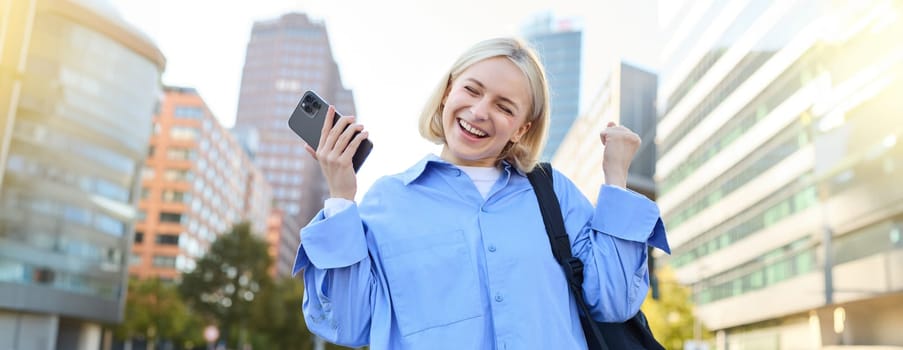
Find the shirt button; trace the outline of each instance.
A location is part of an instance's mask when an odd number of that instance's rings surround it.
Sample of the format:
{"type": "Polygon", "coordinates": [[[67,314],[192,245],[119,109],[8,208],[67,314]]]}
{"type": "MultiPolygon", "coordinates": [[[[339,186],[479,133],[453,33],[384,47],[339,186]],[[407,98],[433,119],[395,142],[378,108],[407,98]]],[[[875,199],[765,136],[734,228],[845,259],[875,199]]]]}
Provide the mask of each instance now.
{"type": "Polygon", "coordinates": [[[488,248],[489,252],[494,252],[496,251],[496,247],[494,245],[490,245],[488,248]]]}
{"type": "Polygon", "coordinates": [[[496,295],[495,297],[495,301],[498,302],[502,302],[504,299],[502,295],[496,295]]]}

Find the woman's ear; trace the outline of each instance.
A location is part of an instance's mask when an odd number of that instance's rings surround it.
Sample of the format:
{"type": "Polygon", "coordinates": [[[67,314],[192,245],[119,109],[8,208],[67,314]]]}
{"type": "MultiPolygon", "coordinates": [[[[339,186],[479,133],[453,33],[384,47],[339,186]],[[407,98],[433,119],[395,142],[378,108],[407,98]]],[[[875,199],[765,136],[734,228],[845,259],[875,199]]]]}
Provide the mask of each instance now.
{"type": "Polygon", "coordinates": [[[509,140],[514,143],[515,143],[519,142],[522,137],[528,132],[532,125],[532,123],[530,122],[526,122],[513,134],[511,139],[509,140]]]}
{"type": "Polygon", "coordinates": [[[441,114],[443,112],[446,102],[448,95],[449,94],[445,94],[442,98],[440,102],[439,107],[437,112],[441,114]]]}
{"type": "Polygon", "coordinates": [[[452,84],[452,80],[450,74],[447,80],[442,99],[441,100],[440,107],[444,109],[444,106],[448,96],[449,96],[452,84]]]}

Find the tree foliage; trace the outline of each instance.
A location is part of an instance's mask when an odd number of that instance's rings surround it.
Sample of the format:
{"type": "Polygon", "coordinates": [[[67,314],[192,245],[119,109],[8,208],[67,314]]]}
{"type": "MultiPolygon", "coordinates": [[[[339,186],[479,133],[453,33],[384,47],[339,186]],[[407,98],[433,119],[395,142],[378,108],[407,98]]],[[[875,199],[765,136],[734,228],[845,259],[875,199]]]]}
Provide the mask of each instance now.
{"type": "Polygon", "coordinates": [[[156,278],[140,280],[134,279],[129,280],[124,321],[114,328],[114,334],[117,339],[123,340],[138,337],[154,342],[158,339],[165,339],[179,344],[193,342],[198,343],[202,340],[199,326],[200,320],[192,314],[180,296],[175,286],[163,282],[156,278]]]}
{"type": "MultiPolygon", "coordinates": [[[[672,269],[668,266],[662,266],[655,271],[659,281],[660,295],[658,300],[652,298],[650,293],[644,302],[642,309],[648,318],[651,329],[656,338],[666,349],[677,350],[683,350],[684,341],[694,338],[694,330],[696,318],[693,312],[692,294],[689,287],[679,284],[676,280],[672,269]]],[[[706,338],[710,337],[703,328],[703,333],[706,338]]]]}
{"type": "MultiPolygon", "coordinates": [[[[267,243],[253,234],[248,223],[240,223],[231,228],[230,232],[221,235],[198,262],[194,271],[183,275],[179,290],[191,308],[211,323],[216,324],[220,331],[220,339],[226,340],[230,348],[242,348],[246,344],[255,349],[295,349],[302,350],[313,349],[313,336],[306,327],[301,310],[303,284],[299,279],[285,278],[274,282],[268,271],[272,263],[267,251],[267,243]]],[[[326,349],[346,349],[328,343],[326,349]]]]}
{"type": "Polygon", "coordinates": [[[254,336],[247,331],[254,328],[254,324],[250,322],[255,304],[260,298],[262,293],[271,287],[272,280],[268,272],[271,260],[267,252],[267,245],[265,241],[253,235],[247,222],[234,225],[231,231],[220,236],[211,246],[192,272],[184,274],[179,289],[192,309],[218,323],[221,337],[232,345],[243,339],[249,343],[254,336]]]}
{"type": "MultiPolygon", "coordinates": [[[[253,323],[258,326],[257,330],[266,336],[254,344],[255,348],[272,349],[285,349],[308,350],[314,349],[314,337],[309,331],[304,320],[301,308],[304,286],[300,279],[292,278],[281,278],[271,288],[265,291],[260,302],[256,304],[252,314],[253,323]]],[[[350,349],[345,347],[327,343],[324,349],[333,350],[350,349]]]]}
{"type": "Polygon", "coordinates": [[[252,319],[259,331],[267,335],[266,340],[266,348],[279,349],[311,349],[313,344],[313,337],[309,332],[305,324],[301,310],[301,306],[303,291],[303,285],[300,280],[291,278],[284,278],[279,280],[270,288],[266,290],[252,312],[252,319]]]}

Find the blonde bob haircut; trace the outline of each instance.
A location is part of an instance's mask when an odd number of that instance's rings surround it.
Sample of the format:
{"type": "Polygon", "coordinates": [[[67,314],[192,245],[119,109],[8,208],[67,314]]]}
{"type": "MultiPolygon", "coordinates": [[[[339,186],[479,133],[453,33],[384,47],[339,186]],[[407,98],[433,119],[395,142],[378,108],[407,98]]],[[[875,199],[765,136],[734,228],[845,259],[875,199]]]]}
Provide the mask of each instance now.
{"type": "Polygon", "coordinates": [[[444,101],[453,82],[469,67],[486,59],[498,57],[506,57],[522,71],[527,80],[532,98],[526,121],[532,125],[519,141],[515,143],[509,142],[499,156],[499,161],[504,160],[524,172],[529,172],[534,168],[545,145],[549,125],[550,111],[549,93],[543,66],[534,50],[522,41],[515,38],[496,38],[482,41],[473,46],[459,57],[430,95],[419,119],[419,131],[424,138],[437,144],[446,144],[444,129],[442,123],[442,112],[444,101]]]}

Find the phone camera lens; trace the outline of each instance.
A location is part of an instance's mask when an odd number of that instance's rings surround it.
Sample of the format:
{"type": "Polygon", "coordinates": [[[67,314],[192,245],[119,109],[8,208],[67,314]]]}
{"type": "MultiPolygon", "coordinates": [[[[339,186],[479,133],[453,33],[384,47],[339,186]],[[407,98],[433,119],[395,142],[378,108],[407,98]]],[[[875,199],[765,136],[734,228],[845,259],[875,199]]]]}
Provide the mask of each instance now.
{"type": "Polygon", "coordinates": [[[313,108],[316,109],[320,109],[321,107],[320,103],[315,101],[313,104],[313,108]]]}
{"type": "Polygon", "coordinates": [[[303,102],[308,103],[310,103],[312,99],[310,95],[306,95],[305,97],[304,95],[303,102]]]}

